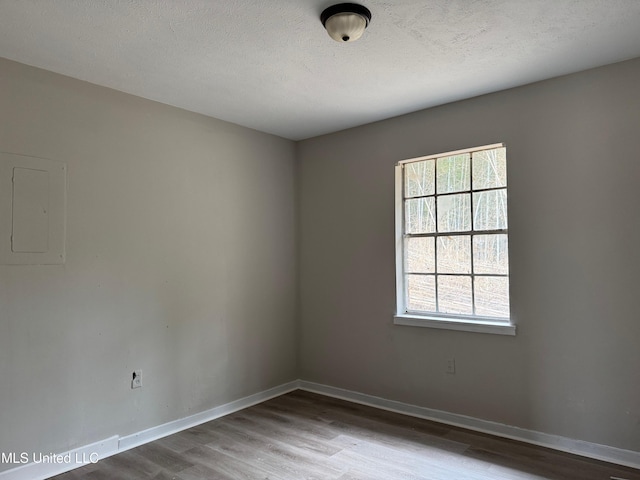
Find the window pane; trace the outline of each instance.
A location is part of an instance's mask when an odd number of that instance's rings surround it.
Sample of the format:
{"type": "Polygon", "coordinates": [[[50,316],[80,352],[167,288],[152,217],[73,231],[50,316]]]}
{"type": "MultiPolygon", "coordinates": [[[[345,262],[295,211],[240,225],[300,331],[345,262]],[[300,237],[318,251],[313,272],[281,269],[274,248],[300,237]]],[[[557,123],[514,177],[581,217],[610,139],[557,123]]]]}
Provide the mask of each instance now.
{"type": "Polygon", "coordinates": [[[509,280],[505,277],[475,277],[474,284],[475,290],[476,315],[495,317],[509,318],[509,280]]]}
{"type": "Polygon", "coordinates": [[[505,233],[495,235],[475,235],[473,239],[473,266],[475,274],[509,274],[508,261],[508,237],[505,233]]]}
{"type": "Polygon", "coordinates": [[[474,208],[474,230],[498,230],[507,228],[507,194],[505,188],[500,190],[476,193],[473,194],[474,208]]]}
{"type": "Polygon", "coordinates": [[[435,257],[434,238],[430,237],[425,238],[411,238],[405,239],[406,265],[406,271],[413,273],[435,273],[435,257]]]}
{"type": "Polygon", "coordinates": [[[435,232],[435,197],[425,198],[405,200],[405,232],[410,234],[421,233],[431,233],[435,232]]]}
{"type": "Polygon", "coordinates": [[[437,193],[446,193],[464,191],[470,190],[470,154],[452,156],[439,158],[437,160],[437,193]]]}
{"type": "Polygon", "coordinates": [[[471,278],[467,276],[438,276],[438,294],[439,312],[446,313],[472,314],[472,307],[471,278]]]}
{"type": "Polygon", "coordinates": [[[428,161],[417,162],[406,164],[404,168],[405,176],[405,197],[432,195],[436,192],[434,191],[435,183],[435,160],[426,160],[428,161]]]}
{"type": "Polygon", "coordinates": [[[437,244],[437,268],[438,273],[456,273],[458,274],[471,273],[471,237],[467,235],[465,236],[439,237],[437,244]]]}
{"type": "Polygon", "coordinates": [[[437,201],[438,215],[438,231],[442,233],[467,231],[471,230],[471,217],[470,194],[458,194],[456,195],[449,195],[438,197],[437,201]]]}
{"type": "Polygon", "coordinates": [[[481,189],[499,187],[506,187],[506,148],[501,148],[493,149],[473,153],[472,171],[473,189],[481,189]]]}
{"type": "Polygon", "coordinates": [[[431,275],[406,275],[407,302],[407,311],[421,311],[436,312],[435,289],[435,277],[431,275]]]}

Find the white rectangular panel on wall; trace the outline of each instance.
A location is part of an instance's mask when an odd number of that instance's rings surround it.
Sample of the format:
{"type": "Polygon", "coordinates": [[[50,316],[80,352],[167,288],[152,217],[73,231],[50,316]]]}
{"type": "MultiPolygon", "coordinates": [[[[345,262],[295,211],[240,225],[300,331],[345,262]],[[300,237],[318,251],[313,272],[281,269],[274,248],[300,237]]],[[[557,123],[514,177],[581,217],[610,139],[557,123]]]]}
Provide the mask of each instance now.
{"type": "Polygon", "coordinates": [[[36,264],[62,264],[65,260],[66,176],[66,165],[61,162],[27,156],[5,153],[0,153],[0,264],[32,265],[36,264]]]}
{"type": "Polygon", "coordinates": [[[44,253],[48,251],[49,218],[49,172],[45,170],[37,170],[15,167],[13,171],[12,225],[12,234],[11,239],[13,253],[44,253]]]}

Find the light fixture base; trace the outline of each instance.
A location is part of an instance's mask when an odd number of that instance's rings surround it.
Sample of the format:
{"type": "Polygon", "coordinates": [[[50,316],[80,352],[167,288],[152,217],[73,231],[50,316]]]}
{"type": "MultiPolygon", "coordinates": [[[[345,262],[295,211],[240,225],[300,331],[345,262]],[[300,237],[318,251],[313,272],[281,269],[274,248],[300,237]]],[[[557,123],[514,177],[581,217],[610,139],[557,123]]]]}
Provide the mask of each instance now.
{"type": "Polygon", "coordinates": [[[350,3],[343,3],[334,5],[325,9],[321,14],[320,18],[323,25],[331,37],[338,42],[346,42],[358,40],[369,24],[371,19],[371,12],[365,7],[361,5],[350,3]]]}

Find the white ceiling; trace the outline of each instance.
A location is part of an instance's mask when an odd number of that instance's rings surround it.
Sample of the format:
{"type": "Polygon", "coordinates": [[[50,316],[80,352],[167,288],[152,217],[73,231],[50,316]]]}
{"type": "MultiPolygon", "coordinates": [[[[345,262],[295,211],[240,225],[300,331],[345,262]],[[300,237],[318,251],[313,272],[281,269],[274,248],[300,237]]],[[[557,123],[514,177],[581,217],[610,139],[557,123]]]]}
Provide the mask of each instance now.
{"type": "Polygon", "coordinates": [[[302,139],[473,96],[640,56],[640,0],[361,0],[372,12],[372,23],[359,41],[342,45],[330,39],[318,19],[322,9],[336,2],[315,0],[0,0],[0,56],[295,140],[302,139]]]}

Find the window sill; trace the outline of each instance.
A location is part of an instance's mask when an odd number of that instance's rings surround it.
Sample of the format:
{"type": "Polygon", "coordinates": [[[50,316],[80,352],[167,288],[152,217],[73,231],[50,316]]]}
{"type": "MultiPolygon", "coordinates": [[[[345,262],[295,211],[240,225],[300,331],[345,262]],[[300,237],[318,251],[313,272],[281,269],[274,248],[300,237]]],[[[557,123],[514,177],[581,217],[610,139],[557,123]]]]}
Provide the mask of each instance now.
{"type": "Polygon", "coordinates": [[[483,320],[474,321],[416,315],[404,314],[394,316],[394,325],[421,327],[483,333],[516,336],[516,325],[507,323],[487,321],[483,320]]]}

